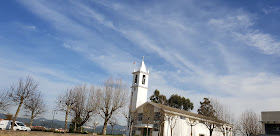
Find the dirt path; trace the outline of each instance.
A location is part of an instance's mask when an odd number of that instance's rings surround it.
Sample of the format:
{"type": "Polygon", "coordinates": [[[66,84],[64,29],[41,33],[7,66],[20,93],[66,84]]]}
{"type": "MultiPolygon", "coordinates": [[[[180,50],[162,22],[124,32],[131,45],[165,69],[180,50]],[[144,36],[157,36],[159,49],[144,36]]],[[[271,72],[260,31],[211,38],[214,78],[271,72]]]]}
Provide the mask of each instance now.
{"type": "Polygon", "coordinates": [[[2,130],[4,131],[0,131],[0,136],[94,136],[91,134],[76,134],[68,133],[64,134],[60,133],[47,132],[33,131],[26,132],[24,131],[10,131],[4,130],[6,131],[2,130]]]}

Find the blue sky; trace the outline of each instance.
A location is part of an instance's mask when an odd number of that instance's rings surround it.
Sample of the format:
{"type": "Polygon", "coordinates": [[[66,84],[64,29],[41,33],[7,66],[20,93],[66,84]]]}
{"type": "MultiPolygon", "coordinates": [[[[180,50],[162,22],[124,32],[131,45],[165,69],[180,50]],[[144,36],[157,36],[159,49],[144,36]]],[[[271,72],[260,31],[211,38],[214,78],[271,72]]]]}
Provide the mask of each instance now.
{"type": "Polygon", "coordinates": [[[130,86],[132,78],[132,72],[135,67],[132,62],[136,61],[139,65],[142,56],[145,56],[145,64],[150,71],[149,88],[149,97],[156,88],[169,97],[172,93],[176,93],[191,99],[194,103],[194,113],[199,106],[199,102],[205,97],[214,97],[229,107],[236,116],[246,109],[252,109],[258,112],[268,110],[279,110],[280,66],[280,33],[279,29],[280,13],[280,2],[276,0],[221,1],[217,0],[210,1],[182,0],[165,1],[153,0],[102,1],[84,0],[67,1],[63,0],[15,0],[2,2],[0,6],[0,89],[7,89],[13,83],[17,82],[19,78],[31,75],[40,83],[40,88],[48,102],[50,111],[53,107],[56,96],[68,87],[83,83],[101,85],[104,80],[111,76],[121,78],[130,86]]]}

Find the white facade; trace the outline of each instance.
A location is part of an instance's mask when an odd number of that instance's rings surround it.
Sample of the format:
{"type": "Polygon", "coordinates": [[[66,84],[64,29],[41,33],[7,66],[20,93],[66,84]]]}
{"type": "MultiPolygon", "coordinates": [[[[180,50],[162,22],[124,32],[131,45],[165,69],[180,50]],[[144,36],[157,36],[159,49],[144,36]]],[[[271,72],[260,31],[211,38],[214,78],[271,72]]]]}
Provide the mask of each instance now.
{"type": "MultiPolygon", "coordinates": [[[[198,121],[196,125],[191,127],[187,122],[189,121],[189,118],[187,118],[181,119],[180,116],[177,116],[175,120],[173,120],[173,123],[176,123],[173,129],[172,134],[174,136],[191,136],[191,132],[192,134],[192,136],[210,136],[210,133],[208,128],[203,124],[198,121]]],[[[171,136],[171,130],[170,121],[167,121],[167,119],[164,123],[164,129],[163,136],[171,136]]],[[[222,131],[218,128],[215,128],[212,134],[212,136],[224,136],[222,131]]],[[[225,136],[232,136],[232,132],[228,131],[229,132],[224,132],[225,136]]],[[[157,136],[159,135],[155,135],[159,132],[156,133],[151,136],[157,136]]],[[[230,126],[227,127],[230,128],[230,126]]]]}

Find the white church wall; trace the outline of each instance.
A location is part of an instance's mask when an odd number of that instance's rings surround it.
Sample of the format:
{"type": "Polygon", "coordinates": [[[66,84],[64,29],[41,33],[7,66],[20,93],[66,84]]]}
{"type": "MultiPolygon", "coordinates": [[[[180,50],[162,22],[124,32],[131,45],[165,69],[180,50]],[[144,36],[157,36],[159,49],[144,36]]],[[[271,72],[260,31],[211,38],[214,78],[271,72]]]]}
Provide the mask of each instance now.
{"type": "Polygon", "coordinates": [[[193,136],[199,136],[204,135],[205,136],[209,136],[210,132],[209,131],[205,125],[201,123],[196,124],[198,125],[193,126],[192,130],[193,128],[193,136]]]}
{"type": "Polygon", "coordinates": [[[178,117],[176,122],[176,126],[174,128],[173,132],[173,136],[185,136],[190,135],[190,128],[187,124],[185,119],[180,119],[180,117],[178,117]]]}
{"type": "MultiPolygon", "coordinates": [[[[180,116],[177,116],[176,123],[175,127],[174,127],[172,132],[173,136],[191,136],[191,126],[188,125],[186,121],[186,119],[180,119],[180,116]]],[[[200,123],[198,123],[198,124],[192,127],[192,136],[202,136],[200,135],[206,136],[210,136],[210,133],[208,129],[204,124],[200,123]]],[[[169,121],[165,121],[164,130],[164,136],[171,136],[171,130],[170,126],[169,121]]],[[[223,136],[222,132],[220,131],[217,128],[213,130],[212,136],[223,136]]]]}

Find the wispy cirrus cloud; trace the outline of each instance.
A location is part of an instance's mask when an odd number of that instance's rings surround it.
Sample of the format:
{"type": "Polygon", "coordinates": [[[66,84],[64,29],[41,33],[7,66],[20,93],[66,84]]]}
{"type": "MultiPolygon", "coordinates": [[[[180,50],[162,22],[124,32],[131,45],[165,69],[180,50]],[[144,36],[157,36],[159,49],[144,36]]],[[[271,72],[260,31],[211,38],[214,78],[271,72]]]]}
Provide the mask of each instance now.
{"type": "Polygon", "coordinates": [[[280,8],[279,7],[269,6],[268,7],[262,8],[262,11],[266,14],[276,14],[274,13],[279,14],[280,8]]]}
{"type": "Polygon", "coordinates": [[[276,40],[272,35],[264,33],[257,29],[253,29],[252,27],[253,23],[253,19],[246,15],[236,15],[238,16],[233,16],[221,19],[210,19],[209,23],[221,29],[224,29],[230,31],[230,33],[236,40],[240,41],[249,46],[257,48],[262,53],[270,55],[279,55],[280,53],[280,41],[276,40]]]}
{"type": "Polygon", "coordinates": [[[280,55],[280,41],[276,40],[272,35],[263,33],[256,30],[256,31],[251,32],[242,34],[240,33],[235,33],[235,36],[237,40],[241,40],[242,41],[248,45],[254,47],[255,47],[263,53],[265,54],[272,55],[280,55]]]}

